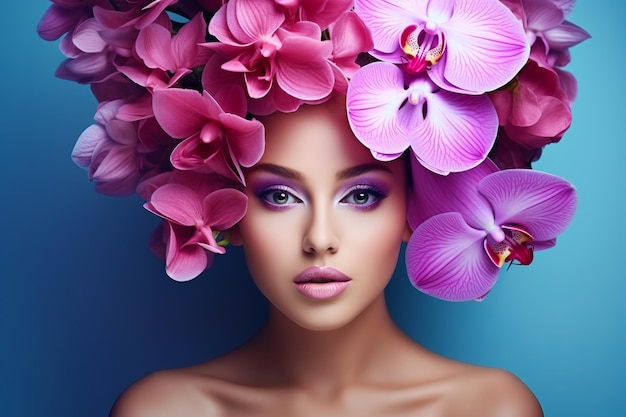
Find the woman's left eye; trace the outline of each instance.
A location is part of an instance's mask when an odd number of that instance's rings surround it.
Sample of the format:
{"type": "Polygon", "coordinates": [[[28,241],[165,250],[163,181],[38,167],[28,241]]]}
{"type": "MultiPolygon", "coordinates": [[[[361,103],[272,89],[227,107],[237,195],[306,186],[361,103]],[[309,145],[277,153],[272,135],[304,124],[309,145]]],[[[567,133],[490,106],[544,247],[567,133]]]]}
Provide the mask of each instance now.
{"type": "Polygon", "coordinates": [[[352,190],[344,197],[339,202],[344,203],[362,207],[363,208],[371,208],[386,196],[376,190],[369,188],[357,188],[352,190]]]}

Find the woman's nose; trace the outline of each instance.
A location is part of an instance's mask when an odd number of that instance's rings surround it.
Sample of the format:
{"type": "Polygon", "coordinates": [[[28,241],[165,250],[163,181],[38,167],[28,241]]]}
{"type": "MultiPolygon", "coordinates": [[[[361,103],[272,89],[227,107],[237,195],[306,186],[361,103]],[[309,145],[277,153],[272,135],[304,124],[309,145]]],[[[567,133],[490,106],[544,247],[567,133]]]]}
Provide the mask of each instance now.
{"type": "Polygon", "coordinates": [[[332,220],[331,210],[324,208],[316,208],[312,210],[308,225],[303,236],[303,251],[310,254],[332,254],[337,252],[339,248],[339,241],[337,233],[338,231],[332,220]]]}

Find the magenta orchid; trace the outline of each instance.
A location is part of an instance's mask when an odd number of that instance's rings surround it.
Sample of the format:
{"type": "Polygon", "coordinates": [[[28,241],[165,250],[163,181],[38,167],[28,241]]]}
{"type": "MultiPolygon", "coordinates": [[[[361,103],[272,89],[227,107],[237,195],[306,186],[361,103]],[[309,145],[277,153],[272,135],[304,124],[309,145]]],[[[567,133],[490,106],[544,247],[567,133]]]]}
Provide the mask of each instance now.
{"type": "Polygon", "coordinates": [[[493,90],[508,82],[526,62],[529,54],[529,47],[521,24],[511,11],[497,0],[475,0],[467,1],[445,0],[355,0],[355,10],[371,30],[374,41],[374,49],[371,54],[382,60],[404,65],[406,70],[413,73],[426,72],[438,87],[457,92],[480,93],[493,90]]]}
{"type": "Polygon", "coordinates": [[[286,11],[287,21],[294,23],[300,21],[310,21],[315,23],[322,29],[328,28],[337,18],[351,9],[353,5],[353,0],[274,0],[276,4],[282,6],[286,11]]]}
{"type": "Polygon", "coordinates": [[[138,84],[153,90],[173,86],[185,76],[193,72],[195,68],[200,67],[208,61],[209,51],[199,45],[205,41],[206,31],[206,24],[200,12],[179,30],[173,37],[171,33],[171,29],[156,23],[151,24],[139,31],[135,44],[135,51],[140,60],[130,62],[123,66],[118,67],[119,71],[130,78],[138,84]]]}
{"type": "Polygon", "coordinates": [[[539,149],[550,143],[557,142],[571,125],[572,115],[569,96],[563,88],[558,74],[551,69],[542,67],[535,62],[531,60],[520,72],[512,86],[491,93],[490,97],[498,113],[500,125],[508,137],[529,149],[539,149]]]}
{"type": "Polygon", "coordinates": [[[164,219],[163,232],[163,240],[165,244],[166,271],[171,278],[178,281],[186,281],[194,278],[209,266],[215,253],[222,254],[226,251],[216,239],[219,234],[233,227],[245,214],[247,207],[247,197],[242,192],[230,187],[223,179],[216,175],[210,176],[189,172],[177,177],[182,183],[171,180],[151,191],[148,202],[143,207],[164,219]]]}
{"type": "Polygon", "coordinates": [[[347,105],[349,122],[357,138],[380,160],[394,159],[410,146],[417,159],[432,171],[443,174],[467,170],[477,165],[484,160],[492,146],[496,136],[498,125],[497,115],[488,97],[484,95],[461,95],[437,88],[427,76],[420,74],[408,74],[399,67],[390,63],[378,62],[363,67],[353,76],[348,90],[347,105]]]}
{"type": "MultiPolygon", "coordinates": [[[[231,0],[216,13],[209,25],[209,32],[221,42],[208,42],[205,46],[228,56],[229,60],[222,65],[222,69],[243,74],[250,99],[264,99],[272,89],[277,89],[302,102],[310,102],[327,98],[333,90],[335,82],[334,72],[328,59],[332,52],[332,43],[322,40],[320,27],[311,21],[301,21],[285,26],[285,10],[272,0],[247,1],[231,0]],[[305,72],[307,77],[301,77],[305,72]]],[[[278,100],[275,105],[279,110],[286,109],[293,111],[290,101],[284,105],[278,100]]],[[[279,94],[272,98],[280,98],[279,94]]]]}
{"type": "Polygon", "coordinates": [[[193,90],[174,88],[158,90],[154,92],[153,103],[155,117],[164,130],[173,137],[185,139],[172,151],[171,162],[174,167],[181,170],[189,170],[212,171],[244,181],[240,165],[246,167],[253,166],[260,158],[264,149],[264,127],[259,121],[244,119],[245,108],[233,109],[234,113],[226,113],[215,99],[207,93],[201,94],[193,90]]]}
{"type": "Polygon", "coordinates": [[[533,260],[533,251],[547,248],[554,245],[556,237],[564,231],[573,217],[576,204],[576,193],[571,184],[556,176],[538,171],[522,169],[501,171],[487,158],[482,164],[469,171],[442,176],[430,172],[417,163],[413,163],[414,190],[409,205],[409,222],[414,232],[407,246],[406,260],[409,277],[416,287],[427,294],[446,300],[461,301],[484,298],[496,282],[500,267],[508,262],[526,265],[533,260]]]}

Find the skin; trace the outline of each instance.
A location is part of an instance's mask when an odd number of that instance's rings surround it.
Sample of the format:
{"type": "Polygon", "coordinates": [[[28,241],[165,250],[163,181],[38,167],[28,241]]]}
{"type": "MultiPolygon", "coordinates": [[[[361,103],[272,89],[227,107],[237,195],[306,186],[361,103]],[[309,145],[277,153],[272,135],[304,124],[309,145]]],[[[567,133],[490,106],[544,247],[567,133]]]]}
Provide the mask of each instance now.
{"type": "Polygon", "coordinates": [[[506,371],[468,365],[444,358],[426,350],[404,335],[390,319],[383,291],[394,270],[402,241],[409,237],[410,232],[406,224],[406,164],[401,160],[383,163],[374,160],[369,151],[354,138],[347,124],[343,99],[336,98],[322,105],[303,107],[295,113],[272,115],[264,120],[267,136],[266,150],[259,164],[246,172],[249,208],[234,237],[242,242],[252,277],[271,304],[268,322],[252,340],[229,354],[189,368],[157,372],[139,381],[122,394],[112,410],[111,417],[210,416],[392,416],[534,417],[543,415],[537,400],[521,381],[506,371]],[[310,266],[331,266],[353,279],[344,291],[333,298],[320,300],[304,296],[294,287],[293,278],[310,266]]]}

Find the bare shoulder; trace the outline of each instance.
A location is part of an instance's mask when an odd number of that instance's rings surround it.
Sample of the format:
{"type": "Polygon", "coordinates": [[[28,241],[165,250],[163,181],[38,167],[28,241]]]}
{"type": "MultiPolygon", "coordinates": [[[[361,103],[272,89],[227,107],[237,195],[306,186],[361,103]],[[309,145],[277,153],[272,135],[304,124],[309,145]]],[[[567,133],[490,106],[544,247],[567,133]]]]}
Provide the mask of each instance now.
{"type": "Polygon", "coordinates": [[[143,378],[133,384],[120,395],[111,410],[110,417],[167,417],[184,415],[189,417],[198,416],[208,416],[213,417],[222,415],[217,401],[213,400],[201,375],[190,368],[182,369],[158,371],[143,378]]]}
{"type": "Polygon", "coordinates": [[[510,372],[499,369],[476,367],[472,367],[467,371],[458,375],[453,386],[453,392],[448,403],[451,411],[450,415],[455,415],[489,417],[544,417],[540,404],[532,392],[520,379],[510,372]]]}

